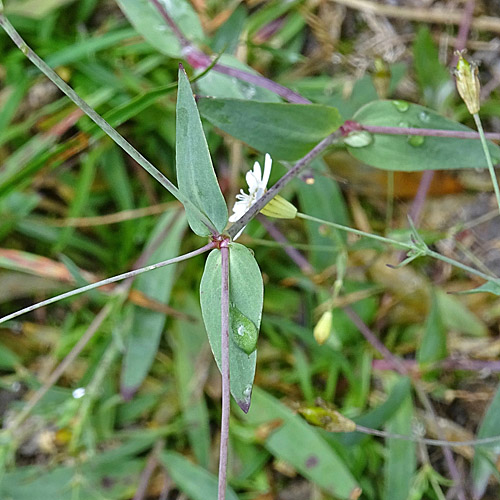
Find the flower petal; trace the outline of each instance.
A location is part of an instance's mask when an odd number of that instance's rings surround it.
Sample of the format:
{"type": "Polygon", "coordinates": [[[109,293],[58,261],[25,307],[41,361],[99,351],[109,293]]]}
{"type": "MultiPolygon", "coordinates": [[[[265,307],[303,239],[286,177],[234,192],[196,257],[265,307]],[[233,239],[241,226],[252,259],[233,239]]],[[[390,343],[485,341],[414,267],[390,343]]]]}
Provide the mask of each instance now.
{"type": "Polygon", "coordinates": [[[270,176],[272,164],[272,160],[271,156],[267,153],[266,152],[265,158],[264,171],[264,175],[262,179],[261,184],[264,189],[266,189],[270,176]]]}
{"type": "Polygon", "coordinates": [[[262,180],[262,173],[260,164],[257,160],[254,164],[253,169],[253,173],[259,184],[262,180]]]}

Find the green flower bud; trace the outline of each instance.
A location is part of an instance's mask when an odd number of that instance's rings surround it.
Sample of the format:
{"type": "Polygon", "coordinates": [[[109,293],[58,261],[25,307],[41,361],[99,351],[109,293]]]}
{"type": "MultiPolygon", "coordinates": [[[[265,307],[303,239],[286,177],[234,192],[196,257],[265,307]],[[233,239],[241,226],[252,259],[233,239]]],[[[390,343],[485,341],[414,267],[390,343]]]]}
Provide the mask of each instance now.
{"type": "Polygon", "coordinates": [[[330,408],[324,408],[320,406],[314,406],[310,407],[300,407],[297,411],[303,416],[306,421],[312,425],[320,427],[329,432],[352,432],[356,430],[356,424],[352,421],[335,410],[330,408]]]}
{"type": "Polygon", "coordinates": [[[462,53],[460,51],[456,69],[454,71],[457,89],[471,114],[475,114],[479,112],[480,108],[480,83],[478,77],[478,70],[476,64],[471,64],[464,58],[462,53]]]}
{"type": "Polygon", "coordinates": [[[332,326],[332,311],[326,311],[321,317],[318,322],[314,328],[313,333],[315,339],[318,344],[323,345],[329,337],[331,332],[332,326]]]}
{"type": "Polygon", "coordinates": [[[280,196],[276,195],[270,202],[261,209],[261,213],[269,217],[279,218],[284,219],[292,219],[296,217],[297,211],[296,207],[280,196]]]}

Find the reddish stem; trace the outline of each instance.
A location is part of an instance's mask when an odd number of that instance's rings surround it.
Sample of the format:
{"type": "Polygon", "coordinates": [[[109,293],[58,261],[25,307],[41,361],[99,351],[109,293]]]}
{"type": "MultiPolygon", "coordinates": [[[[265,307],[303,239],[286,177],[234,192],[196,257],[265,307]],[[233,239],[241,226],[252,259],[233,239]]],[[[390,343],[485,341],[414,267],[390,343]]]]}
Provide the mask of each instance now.
{"type": "Polygon", "coordinates": [[[221,353],[222,398],[221,434],[220,443],[219,473],[218,482],[218,500],[225,500],[226,496],[227,468],[228,443],[229,435],[230,397],[229,334],[229,255],[228,240],[224,240],[220,245],[221,257],[221,353]]]}
{"type": "MultiPolygon", "coordinates": [[[[480,139],[479,133],[474,131],[440,130],[442,129],[429,129],[409,127],[393,127],[383,126],[363,125],[359,125],[362,129],[375,134],[400,135],[430,136],[435,137],[467,139],[480,139]]],[[[492,140],[500,140],[500,133],[485,133],[486,138],[492,140]]]]}

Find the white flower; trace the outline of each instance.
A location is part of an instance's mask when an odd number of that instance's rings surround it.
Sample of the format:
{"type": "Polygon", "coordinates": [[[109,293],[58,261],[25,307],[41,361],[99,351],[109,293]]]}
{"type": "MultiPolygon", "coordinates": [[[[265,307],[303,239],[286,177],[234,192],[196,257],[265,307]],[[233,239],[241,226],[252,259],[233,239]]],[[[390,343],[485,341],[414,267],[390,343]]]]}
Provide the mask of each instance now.
{"type": "MultiPolygon", "coordinates": [[[[256,201],[260,199],[267,190],[267,184],[269,180],[272,164],[272,160],[270,155],[266,153],[265,158],[264,171],[263,176],[259,162],[255,162],[253,169],[247,172],[246,179],[249,189],[249,193],[247,194],[242,190],[236,196],[237,200],[233,207],[233,213],[229,218],[229,222],[235,222],[241,218],[256,201]]],[[[235,239],[242,233],[241,232],[233,239],[235,239]]]]}

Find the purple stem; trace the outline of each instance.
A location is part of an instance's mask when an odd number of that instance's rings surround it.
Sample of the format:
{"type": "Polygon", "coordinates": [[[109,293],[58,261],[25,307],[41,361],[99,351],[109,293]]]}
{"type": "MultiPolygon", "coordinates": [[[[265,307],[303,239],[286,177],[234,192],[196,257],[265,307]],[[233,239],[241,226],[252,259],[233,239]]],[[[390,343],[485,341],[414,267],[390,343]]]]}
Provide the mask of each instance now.
{"type": "MultiPolygon", "coordinates": [[[[457,35],[455,47],[455,51],[463,51],[466,47],[468,36],[472,22],[474,9],[475,5],[475,0],[468,0],[465,5],[463,10],[462,17],[457,35]]],[[[455,67],[458,61],[458,55],[454,54],[453,59],[452,57],[451,67],[455,67]]]]}
{"type": "MultiPolygon", "coordinates": [[[[211,68],[215,71],[267,89],[292,103],[305,104],[309,104],[312,102],[284,86],[262,76],[221,64],[217,63],[211,68]]],[[[177,38],[183,50],[183,54],[190,65],[196,68],[207,68],[212,62],[212,58],[195,47],[191,43],[180,30],[159,0],[151,0],[158,10],[177,38]]]]}
{"type": "Polygon", "coordinates": [[[221,429],[219,467],[218,488],[218,500],[225,500],[226,496],[227,468],[228,443],[229,433],[230,399],[230,379],[229,356],[229,255],[228,240],[223,240],[220,245],[221,257],[221,273],[222,277],[221,286],[221,365],[222,387],[222,406],[221,429]]]}
{"type": "MultiPolygon", "coordinates": [[[[500,372],[500,361],[492,361],[465,359],[457,359],[449,358],[432,364],[428,369],[440,368],[446,370],[482,371],[488,371],[494,373],[500,372]]],[[[392,370],[393,368],[392,363],[384,359],[380,359],[378,360],[374,360],[372,364],[373,368],[379,370],[392,370]]],[[[416,360],[400,360],[406,370],[411,371],[418,369],[419,365],[416,360]]]]}
{"type": "Polygon", "coordinates": [[[162,16],[171,29],[178,40],[182,48],[184,49],[190,46],[190,43],[180,30],[173,20],[169,15],[162,3],[158,0],[151,0],[162,16]]]}
{"type": "Polygon", "coordinates": [[[232,225],[228,232],[231,237],[237,234],[268,202],[294,178],[300,173],[302,169],[327,148],[331,144],[338,138],[340,132],[334,132],[320,142],[302,158],[283,176],[259,199],[258,199],[240,219],[232,225]]]}
{"type": "Polygon", "coordinates": [[[378,351],[384,358],[384,360],[391,369],[404,376],[408,376],[408,371],[401,360],[390,351],[371,330],[351,307],[348,306],[342,309],[359,330],[372,347],[378,351]]]}
{"type": "MultiPolygon", "coordinates": [[[[366,125],[360,124],[360,128],[371,133],[394,135],[404,135],[427,136],[448,138],[471,139],[480,139],[479,133],[474,131],[460,131],[452,130],[430,129],[407,127],[400,127],[378,126],[366,125]]],[[[485,133],[486,139],[496,140],[500,140],[500,133],[485,133]]]]}
{"type": "Polygon", "coordinates": [[[313,269],[311,265],[307,260],[298,250],[291,246],[286,238],[276,226],[263,215],[259,214],[257,217],[260,223],[265,227],[267,231],[274,240],[285,245],[284,250],[287,254],[295,263],[299,267],[303,273],[308,274],[312,273],[313,269]]]}
{"type": "MultiPolygon", "coordinates": [[[[409,376],[409,371],[401,360],[392,354],[356,313],[356,312],[349,307],[343,308],[347,315],[358,328],[367,341],[377,350],[381,353],[388,365],[403,376],[409,376]]],[[[461,477],[453,458],[453,454],[449,448],[443,448],[443,452],[450,475],[456,486],[456,494],[460,500],[466,500],[461,477]]],[[[422,389],[416,383],[414,386],[419,398],[426,409],[433,418],[438,423],[438,430],[440,430],[439,422],[429,399],[422,389]]],[[[442,439],[441,432],[437,436],[442,439]]]]}

